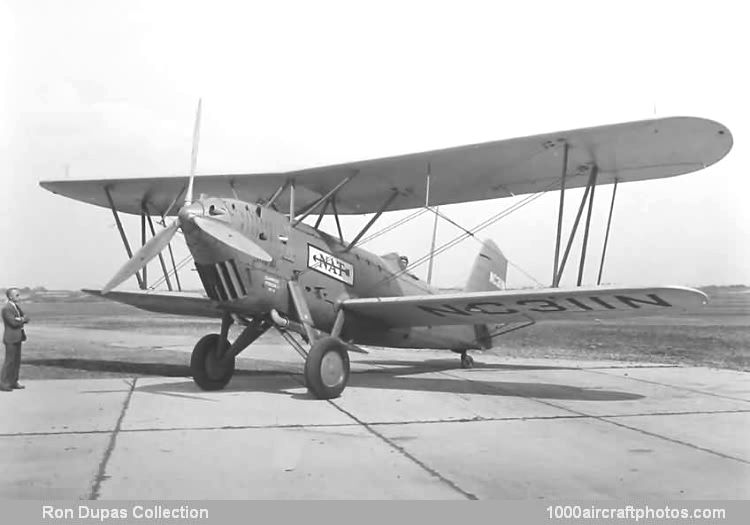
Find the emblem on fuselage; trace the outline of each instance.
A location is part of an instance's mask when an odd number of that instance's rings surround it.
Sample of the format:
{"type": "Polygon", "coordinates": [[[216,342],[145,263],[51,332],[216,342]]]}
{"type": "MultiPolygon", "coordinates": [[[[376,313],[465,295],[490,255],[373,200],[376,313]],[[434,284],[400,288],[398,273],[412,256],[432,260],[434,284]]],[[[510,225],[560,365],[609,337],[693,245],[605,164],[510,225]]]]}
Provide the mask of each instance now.
{"type": "Polygon", "coordinates": [[[312,269],[335,279],[353,287],[354,279],[354,270],[353,265],[330,254],[312,245],[308,244],[308,267],[312,269]]]}

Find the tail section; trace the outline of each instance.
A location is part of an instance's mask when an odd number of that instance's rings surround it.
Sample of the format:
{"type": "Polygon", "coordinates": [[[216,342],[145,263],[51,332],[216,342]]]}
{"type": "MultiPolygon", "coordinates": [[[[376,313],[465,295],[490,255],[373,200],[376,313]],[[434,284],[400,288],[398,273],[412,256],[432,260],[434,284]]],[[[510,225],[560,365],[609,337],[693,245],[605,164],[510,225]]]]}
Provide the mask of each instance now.
{"type": "MultiPolygon", "coordinates": [[[[508,261],[494,242],[488,239],[483,244],[476,258],[469,277],[465,287],[465,292],[474,292],[504,290],[506,286],[506,281],[508,261]]],[[[475,342],[482,348],[487,349],[492,348],[493,344],[490,328],[485,324],[477,324],[473,326],[475,342]]]]}
{"type": "Polygon", "coordinates": [[[506,288],[506,281],[508,262],[498,247],[493,241],[488,239],[484,242],[480,251],[476,258],[464,290],[468,292],[472,292],[502,290],[506,288]]]}

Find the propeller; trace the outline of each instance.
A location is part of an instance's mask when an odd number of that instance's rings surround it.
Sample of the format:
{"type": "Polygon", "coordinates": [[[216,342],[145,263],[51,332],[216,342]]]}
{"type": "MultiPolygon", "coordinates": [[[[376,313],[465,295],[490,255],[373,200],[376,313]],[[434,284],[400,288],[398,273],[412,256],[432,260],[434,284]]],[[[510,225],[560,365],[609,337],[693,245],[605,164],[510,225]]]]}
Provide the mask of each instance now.
{"type": "Polygon", "coordinates": [[[127,261],[101,290],[102,295],[106,294],[144,267],[168,245],[175,234],[183,225],[184,221],[192,223],[206,234],[221,242],[229,247],[265,262],[269,262],[273,259],[263,248],[224,222],[195,214],[196,209],[190,209],[193,202],[194,181],[197,162],[201,109],[201,101],[199,99],[194,129],[191,160],[190,176],[184,204],[176,219],[146,243],[127,261]]]}
{"type": "Polygon", "coordinates": [[[198,146],[200,135],[200,124],[202,99],[199,99],[194,127],[193,141],[192,146],[190,175],[184,205],[187,206],[192,203],[193,195],[193,187],[197,162],[198,152],[198,146]]]}
{"type": "Polygon", "coordinates": [[[177,230],[179,226],[179,221],[175,220],[166,228],[162,230],[139,249],[133,256],[110,280],[103,288],[101,292],[104,295],[126,280],[142,268],[151,260],[159,254],[169,243],[177,230]]]}

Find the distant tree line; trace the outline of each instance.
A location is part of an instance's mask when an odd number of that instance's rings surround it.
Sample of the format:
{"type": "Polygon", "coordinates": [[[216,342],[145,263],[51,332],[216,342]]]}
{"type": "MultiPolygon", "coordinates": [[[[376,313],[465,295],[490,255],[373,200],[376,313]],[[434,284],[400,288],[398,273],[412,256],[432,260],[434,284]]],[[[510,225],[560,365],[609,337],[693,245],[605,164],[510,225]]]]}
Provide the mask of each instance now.
{"type": "MultiPolygon", "coordinates": [[[[30,287],[22,287],[16,286],[22,295],[43,292],[49,291],[44,286],[30,287]]],[[[4,295],[7,288],[0,288],[0,292],[4,295]]]]}

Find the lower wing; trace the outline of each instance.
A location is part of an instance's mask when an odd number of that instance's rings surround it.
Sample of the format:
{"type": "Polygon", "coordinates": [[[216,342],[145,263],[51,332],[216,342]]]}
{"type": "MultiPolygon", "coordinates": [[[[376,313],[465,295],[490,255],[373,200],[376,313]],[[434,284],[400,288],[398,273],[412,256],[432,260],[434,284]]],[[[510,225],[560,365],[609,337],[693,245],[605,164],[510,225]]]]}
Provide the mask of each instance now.
{"type": "MultiPolygon", "coordinates": [[[[124,303],[148,311],[180,315],[216,318],[221,318],[224,312],[218,308],[218,303],[199,294],[180,292],[158,292],[136,291],[129,292],[119,291],[111,291],[105,295],[106,299],[124,303]]],[[[97,296],[101,296],[101,290],[83,289],[86,293],[97,296]]]]}
{"type": "Polygon", "coordinates": [[[682,287],[627,288],[588,287],[569,290],[556,288],[527,291],[516,290],[394,297],[364,298],[344,300],[341,305],[345,311],[374,319],[388,327],[393,327],[507,323],[527,320],[533,322],[598,319],[670,314],[693,309],[707,303],[707,296],[698,290],[682,287]]]}

